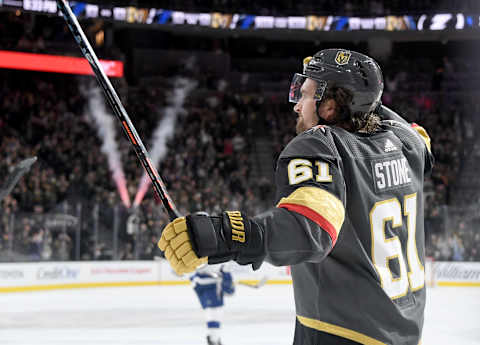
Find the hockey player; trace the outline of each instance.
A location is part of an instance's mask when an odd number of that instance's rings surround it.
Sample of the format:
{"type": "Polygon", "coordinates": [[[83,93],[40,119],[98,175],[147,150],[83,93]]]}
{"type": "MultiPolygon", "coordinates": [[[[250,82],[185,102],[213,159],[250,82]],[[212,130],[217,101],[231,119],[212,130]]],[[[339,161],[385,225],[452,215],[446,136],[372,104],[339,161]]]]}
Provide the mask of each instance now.
{"type": "Polygon", "coordinates": [[[192,215],[176,219],[165,228],[159,244],[173,268],[180,273],[190,272],[203,262],[216,263],[233,260],[241,264],[251,264],[255,270],[265,261],[275,265],[291,265],[297,318],[294,345],[355,344],[382,345],[418,345],[421,340],[425,304],[423,187],[424,175],[431,170],[433,163],[429,137],[421,126],[409,124],[392,111],[380,105],[383,83],[381,69],[373,59],[360,53],[341,49],[325,49],[304,60],[304,72],[294,76],[288,96],[298,117],[296,128],[298,135],[284,148],[277,162],[275,179],[278,196],[276,207],[253,218],[239,211],[226,211],[219,217],[192,215]]]}
{"type": "Polygon", "coordinates": [[[205,312],[207,327],[207,345],[222,345],[220,338],[221,321],[224,303],[224,295],[233,295],[235,290],[231,273],[222,265],[219,270],[217,266],[211,266],[205,265],[198,268],[190,278],[194,289],[196,293],[202,308],[205,312]]]}

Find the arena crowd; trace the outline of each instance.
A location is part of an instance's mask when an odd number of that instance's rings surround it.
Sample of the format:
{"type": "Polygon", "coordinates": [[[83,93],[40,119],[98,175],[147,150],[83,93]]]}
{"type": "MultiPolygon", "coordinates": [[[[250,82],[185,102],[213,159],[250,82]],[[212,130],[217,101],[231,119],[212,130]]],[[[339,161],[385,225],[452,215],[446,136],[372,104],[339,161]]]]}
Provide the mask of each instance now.
{"type": "MultiPolygon", "coordinates": [[[[168,218],[149,190],[138,208],[126,208],[122,203],[88,107],[89,97],[83,90],[96,86],[94,78],[0,69],[0,182],[4,179],[14,164],[27,157],[38,156],[38,161],[0,206],[0,261],[150,259],[160,254],[156,248],[161,229],[167,224],[168,218]],[[126,225],[133,214],[139,220],[133,230],[126,225]]],[[[261,212],[275,203],[274,185],[267,177],[258,175],[258,137],[269,141],[272,160],[276,159],[287,142],[293,138],[296,118],[287,99],[287,88],[263,93],[242,86],[242,82],[269,86],[264,74],[238,71],[231,65],[231,74],[219,79],[198,66],[192,69],[179,68],[175,75],[141,80],[132,86],[124,78],[113,81],[125,107],[142,138],[149,148],[154,129],[164,116],[162,111],[170,103],[174,77],[181,75],[198,84],[188,96],[178,116],[172,137],[167,144],[167,153],[158,168],[181,213],[201,211],[217,214],[226,209],[239,209],[251,215],[261,212]]],[[[436,163],[432,176],[426,180],[426,220],[427,254],[438,260],[480,261],[480,216],[476,210],[480,201],[478,190],[456,189],[470,156],[480,150],[474,136],[480,109],[477,101],[480,76],[470,74],[472,61],[447,57],[419,57],[414,61],[397,55],[381,62],[385,77],[385,90],[382,102],[409,119],[425,127],[431,136],[436,163]],[[465,215],[465,209],[473,206],[472,211],[465,215]]],[[[42,52],[72,39],[64,30],[53,31],[37,23],[33,26],[27,17],[1,13],[0,27],[9,25],[9,36],[1,38],[2,49],[42,52]]],[[[135,196],[143,171],[132,149],[117,125],[117,141],[128,192],[131,199],[135,196]]],[[[288,86],[290,73],[279,73],[270,83],[288,86]]],[[[394,11],[399,2],[394,2],[379,12],[394,11]]],[[[414,1],[419,11],[431,1],[414,1]]],[[[291,5],[289,1],[283,1],[286,7],[291,5]]]]}

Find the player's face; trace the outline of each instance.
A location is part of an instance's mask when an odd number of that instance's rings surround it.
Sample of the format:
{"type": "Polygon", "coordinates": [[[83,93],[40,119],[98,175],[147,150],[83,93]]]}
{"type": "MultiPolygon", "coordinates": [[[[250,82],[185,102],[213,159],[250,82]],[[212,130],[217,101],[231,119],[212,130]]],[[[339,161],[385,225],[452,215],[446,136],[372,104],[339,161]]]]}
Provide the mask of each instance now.
{"type": "MultiPolygon", "coordinates": [[[[296,133],[299,134],[319,124],[319,119],[317,115],[317,102],[314,98],[317,87],[317,82],[311,79],[306,79],[301,88],[301,99],[295,104],[294,109],[298,116],[296,127],[296,133]]],[[[319,104],[318,115],[323,119],[325,123],[333,123],[336,116],[336,102],[332,99],[326,99],[319,104]]]]}
{"type": "Polygon", "coordinates": [[[318,123],[318,118],[316,114],[316,101],[314,97],[317,86],[317,82],[311,79],[306,79],[301,88],[301,97],[299,101],[295,105],[293,109],[297,113],[298,117],[296,127],[297,135],[317,125],[318,123]]]}

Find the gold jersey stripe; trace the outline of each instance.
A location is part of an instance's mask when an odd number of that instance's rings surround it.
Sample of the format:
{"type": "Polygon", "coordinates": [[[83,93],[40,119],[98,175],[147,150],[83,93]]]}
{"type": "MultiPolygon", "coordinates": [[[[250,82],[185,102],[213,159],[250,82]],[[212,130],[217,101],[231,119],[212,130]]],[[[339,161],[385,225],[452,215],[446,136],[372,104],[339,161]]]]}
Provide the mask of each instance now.
{"type": "Polygon", "coordinates": [[[327,220],[334,228],[338,237],[338,235],[345,218],[345,210],[341,201],[335,196],[327,191],[317,187],[301,187],[297,189],[287,197],[282,198],[276,206],[280,208],[282,204],[293,204],[309,208],[327,220]]]}
{"type": "Polygon", "coordinates": [[[424,140],[428,150],[431,152],[431,140],[428,134],[424,128],[415,123],[413,123],[412,126],[413,129],[417,131],[417,132],[422,138],[424,140]]]}
{"type": "Polygon", "coordinates": [[[297,318],[301,324],[307,327],[331,334],[354,341],[364,345],[387,345],[387,344],[366,335],[353,330],[349,329],[325,322],[314,319],[301,316],[297,315],[297,318]]]}

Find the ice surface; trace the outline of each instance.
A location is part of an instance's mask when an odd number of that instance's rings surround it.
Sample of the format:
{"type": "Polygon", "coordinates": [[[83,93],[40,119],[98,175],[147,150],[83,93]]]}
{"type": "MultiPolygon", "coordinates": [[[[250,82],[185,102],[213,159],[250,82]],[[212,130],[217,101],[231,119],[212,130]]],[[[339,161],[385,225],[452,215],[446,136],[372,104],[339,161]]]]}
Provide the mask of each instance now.
{"type": "MultiPolygon", "coordinates": [[[[66,290],[5,294],[0,294],[0,344],[73,345],[112,345],[135,344],[184,345],[205,344],[205,325],[203,313],[191,287],[187,286],[131,287],[66,290]]],[[[292,343],[295,318],[291,285],[267,285],[259,289],[238,286],[235,296],[227,298],[222,327],[222,337],[224,345],[288,345],[292,343]]],[[[423,345],[480,345],[480,288],[470,288],[437,287],[429,290],[423,345]]]]}

